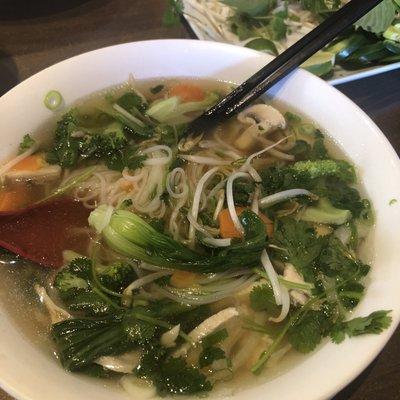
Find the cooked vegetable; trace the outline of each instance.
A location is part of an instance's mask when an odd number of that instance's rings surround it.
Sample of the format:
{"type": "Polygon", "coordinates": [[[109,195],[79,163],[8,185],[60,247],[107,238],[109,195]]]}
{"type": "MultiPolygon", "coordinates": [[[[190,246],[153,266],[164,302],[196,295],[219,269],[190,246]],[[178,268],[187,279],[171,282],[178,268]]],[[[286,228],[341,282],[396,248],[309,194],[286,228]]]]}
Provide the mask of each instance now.
{"type": "Polygon", "coordinates": [[[36,144],[36,142],[29,134],[25,134],[19,146],[19,152],[20,154],[24,152],[36,144]]]}
{"type": "Polygon", "coordinates": [[[44,104],[49,110],[53,111],[60,107],[62,105],[63,99],[61,95],[58,91],[53,90],[49,92],[45,96],[44,100],[44,104]]]}
{"type": "Polygon", "coordinates": [[[29,193],[26,187],[21,185],[19,185],[14,188],[9,190],[0,192],[0,211],[10,211],[17,210],[22,207],[26,205],[29,201],[29,193]]]}
{"type": "MultiPolygon", "coordinates": [[[[259,259],[261,251],[265,243],[265,231],[263,223],[255,214],[248,210],[244,211],[239,218],[245,230],[244,240],[240,242],[227,247],[211,256],[197,253],[177,242],[166,235],[156,231],[140,217],[128,211],[116,210],[112,215],[107,225],[101,232],[104,239],[111,248],[127,256],[149,263],[169,268],[188,270],[195,272],[208,272],[223,271],[232,268],[239,268],[254,265],[259,259]]],[[[106,209],[103,205],[92,212],[89,218],[89,224],[97,229],[105,218],[106,209]]]]}
{"type": "Polygon", "coordinates": [[[344,210],[333,207],[331,203],[327,199],[321,198],[316,206],[307,207],[304,211],[299,213],[299,218],[304,221],[313,222],[322,224],[326,224],[341,225],[345,223],[350,220],[352,216],[350,210],[344,210]]]}

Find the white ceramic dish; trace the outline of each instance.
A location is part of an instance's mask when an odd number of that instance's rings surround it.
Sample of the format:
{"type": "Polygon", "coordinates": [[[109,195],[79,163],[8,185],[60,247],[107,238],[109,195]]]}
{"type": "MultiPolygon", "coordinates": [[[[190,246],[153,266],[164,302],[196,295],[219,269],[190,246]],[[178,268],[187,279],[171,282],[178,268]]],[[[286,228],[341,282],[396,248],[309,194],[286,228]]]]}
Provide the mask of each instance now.
{"type": "MultiPolygon", "coordinates": [[[[378,65],[367,68],[355,70],[345,70],[339,66],[335,66],[334,72],[332,77],[326,81],[333,85],[337,85],[369,77],[391,71],[395,70],[400,68],[400,62],[395,62],[395,63],[383,65],[378,65]]],[[[193,21],[184,14],[183,17],[186,22],[186,26],[187,30],[191,33],[192,37],[196,37],[200,40],[208,40],[206,41],[214,40],[203,30],[199,28],[199,26],[192,22],[193,21]]]]}
{"type": "MultiPolygon", "coordinates": [[[[302,111],[329,133],[356,164],[376,210],[377,224],[371,238],[374,249],[374,260],[367,294],[354,314],[365,314],[378,309],[392,309],[393,322],[389,330],[378,336],[367,336],[351,339],[338,346],[330,343],[322,346],[303,361],[272,381],[236,393],[231,399],[238,400],[249,398],[256,400],[264,399],[267,392],[270,400],[327,399],[350,382],[375,358],[397,326],[400,316],[400,256],[397,250],[400,233],[400,203],[389,206],[390,198],[400,199],[400,161],[385,137],[367,116],[347,98],[324,82],[308,73],[298,70],[272,91],[271,95],[302,111]]],[[[188,77],[209,78],[239,83],[267,62],[269,57],[257,52],[234,46],[200,41],[167,40],[124,44],[94,51],[62,62],[39,73],[25,81],[0,98],[0,159],[16,150],[22,135],[32,131],[53,114],[43,106],[43,97],[50,90],[55,89],[61,92],[67,105],[79,98],[108,86],[123,82],[131,72],[138,79],[166,77],[188,77]]],[[[42,353],[19,331],[0,305],[0,386],[20,400],[79,400],[83,399],[112,400],[126,399],[125,394],[116,388],[106,388],[97,380],[66,373],[56,360],[42,353]]]]}

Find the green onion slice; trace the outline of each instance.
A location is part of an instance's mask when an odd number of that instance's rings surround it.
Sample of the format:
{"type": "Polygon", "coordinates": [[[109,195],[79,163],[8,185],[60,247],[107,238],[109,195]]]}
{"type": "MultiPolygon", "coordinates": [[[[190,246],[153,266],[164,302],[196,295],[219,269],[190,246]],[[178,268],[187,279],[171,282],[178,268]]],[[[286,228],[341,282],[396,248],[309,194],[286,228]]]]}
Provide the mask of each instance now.
{"type": "Polygon", "coordinates": [[[63,100],[62,96],[58,91],[52,90],[47,93],[44,99],[44,104],[48,109],[53,111],[60,107],[61,103],[62,105],[63,100]]]}

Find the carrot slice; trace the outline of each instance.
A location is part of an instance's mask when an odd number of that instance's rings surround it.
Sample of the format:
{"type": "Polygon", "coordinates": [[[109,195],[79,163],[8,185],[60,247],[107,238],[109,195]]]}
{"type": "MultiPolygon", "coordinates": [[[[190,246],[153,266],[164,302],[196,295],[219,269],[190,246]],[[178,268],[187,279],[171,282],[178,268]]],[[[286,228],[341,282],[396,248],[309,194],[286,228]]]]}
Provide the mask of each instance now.
{"type": "Polygon", "coordinates": [[[24,186],[16,186],[15,188],[1,192],[0,193],[0,211],[12,211],[20,209],[28,203],[29,197],[28,189],[24,186]]]}
{"type": "MultiPolygon", "coordinates": [[[[219,223],[220,229],[220,236],[223,238],[241,238],[242,236],[239,231],[235,227],[231,217],[228,208],[221,210],[218,216],[219,223]]],[[[259,212],[259,217],[264,223],[266,228],[266,232],[269,237],[272,237],[273,233],[273,222],[265,215],[259,212]]],[[[234,207],[238,216],[247,208],[242,207],[234,207]]]]}
{"type": "Polygon", "coordinates": [[[40,169],[44,164],[44,160],[40,154],[37,154],[26,157],[15,165],[13,166],[12,171],[36,171],[40,169]]]}
{"type": "Polygon", "coordinates": [[[200,87],[196,85],[189,83],[179,83],[169,88],[169,94],[171,97],[176,96],[180,97],[182,102],[200,101],[204,100],[205,96],[204,90],[200,87]]]}
{"type": "Polygon", "coordinates": [[[263,222],[264,222],[266,229],[267,236],[271,238],[273,235],[274,228],[274,224],[273,221],[268,218],[265,214],[261,213],[258,214],[260,215],[258,215],[263,222]]]}
{"type": "MultiPolygon", "coordinates": [[[[218,216],[219,223],[220,229],[220,234],[222,238],[240,238],[242,237],[241,233],[237,230],[230,215],[228,208],[222,210],[221,211],[218,216]]],[[[244,207],[235,207],[236,212],[239,216],[245,209],[244,207]]]]}

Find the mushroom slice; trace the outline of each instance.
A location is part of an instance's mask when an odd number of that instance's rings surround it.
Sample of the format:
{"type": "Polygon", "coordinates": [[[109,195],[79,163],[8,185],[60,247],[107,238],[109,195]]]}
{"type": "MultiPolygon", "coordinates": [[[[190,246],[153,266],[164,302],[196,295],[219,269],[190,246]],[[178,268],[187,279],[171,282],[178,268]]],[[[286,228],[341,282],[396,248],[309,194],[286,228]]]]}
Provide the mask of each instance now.
{"type": "MultiPolygon", "coordinates": [[[[240,314],[235,307],[229,307],[223,310],[222,310],[208,318],[190,332],[188,335],[194,344],[200,341],[206,336],[214,331],[222,325],[234,317],[238,316],[240,314]]],[[[174,357],[179,357],[185,355],[190,348],[190,343],[184,343],[181,347],[176,350],[172,355],[174,357]]]]}
{"type": "Polygon", "coordinates": [[[241,150],[245,150],[254,145],[254,136],[260,135],[280,129],[284,129],[286,126],[286,121],[283,115],[276,109],[270,105],[262,104],[257,104],[247,108],[238,114],[237,119],[244,125],[250,125],[236,140],[234,145],[241,150]]]}
{"type": "Polygon", "coordinates": [[[44,183],[53,181],[59,178],[61,174],[61,167],[58,165],[47,165],[35,171],[23,170],[14,170],[16,171],[11,170],[5,174],[5,178],[9,181],[14,182],[18,182],[29,181],[40,184],[40,183],[44,183]]]}
{"type": "MultiPolygon", "coordinates": [[[[297,271],[293,265],[289,263],[285,263],[284,274],[283,272],[283,277],[288,280],[297,283],[304,284],[305,282],[303,278],[297,271]]],[[[307,302],[308,298],[308,296],[304,293],[300,291],[296,290],[290,290],[289,292],[290,296],[295,304],[302,305],[303,305],[307,302]]]]}
{"type": "Polygon", "coordinates": [[[139,351],[133,350],[135,351],[128,352],[120,355],[114,356],[102,356],[95,360],[94,362],[99,365],[103,366],[103,367],[116,372],[123,373],[132,373],[134,369],[138,366],[141,358],[142,353],[139,351]]]}

